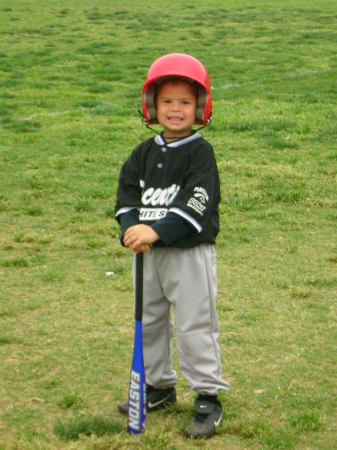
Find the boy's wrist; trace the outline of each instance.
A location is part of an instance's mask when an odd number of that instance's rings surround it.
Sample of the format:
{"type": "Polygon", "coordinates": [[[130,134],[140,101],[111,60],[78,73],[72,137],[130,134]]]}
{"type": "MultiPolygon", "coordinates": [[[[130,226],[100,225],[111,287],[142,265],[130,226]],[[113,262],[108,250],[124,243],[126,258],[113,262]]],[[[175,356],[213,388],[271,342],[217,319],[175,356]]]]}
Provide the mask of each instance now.
{"type": "Polygon", "coordinates": [[[153,243],[159,240],[160,240],[160,236],[152,226],[149,226],[150,230],[151,228],[151,233],[150,231],[152,238],[151,237],[152,242],[150,243],[153,243]]]}

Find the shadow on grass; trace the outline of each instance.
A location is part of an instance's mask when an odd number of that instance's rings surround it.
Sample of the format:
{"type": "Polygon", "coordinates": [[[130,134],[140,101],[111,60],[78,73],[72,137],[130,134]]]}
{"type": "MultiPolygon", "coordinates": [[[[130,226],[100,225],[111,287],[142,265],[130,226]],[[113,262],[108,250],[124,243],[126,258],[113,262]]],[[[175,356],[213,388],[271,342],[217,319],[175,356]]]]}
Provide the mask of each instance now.
{"type": "Polygon", "coordinates": [[[90,416],[82,415],[81,416],[75,417],[69,420],[65,421],[58,419],[54,426],[54,433],[59,437],[66,440],[77,440],[81,436],[86,436],[95,435],[99,437],[105,434],[117,434],[123,431],[124,427],[121,423],[113,420],[110,420],[98,415],[97,416],[89,415],[90,416]]]}

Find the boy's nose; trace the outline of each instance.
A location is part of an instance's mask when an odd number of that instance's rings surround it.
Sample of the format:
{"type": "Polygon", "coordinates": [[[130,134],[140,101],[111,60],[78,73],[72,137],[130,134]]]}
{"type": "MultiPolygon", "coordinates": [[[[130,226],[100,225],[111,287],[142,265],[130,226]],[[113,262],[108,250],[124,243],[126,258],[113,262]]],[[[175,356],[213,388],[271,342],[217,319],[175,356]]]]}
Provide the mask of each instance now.
{"type": "Polygon", "coordinates": [[[179,110],[179,102],[173,102],[172,105],[172,110],[176,111],[174,110],[179,110]]]}

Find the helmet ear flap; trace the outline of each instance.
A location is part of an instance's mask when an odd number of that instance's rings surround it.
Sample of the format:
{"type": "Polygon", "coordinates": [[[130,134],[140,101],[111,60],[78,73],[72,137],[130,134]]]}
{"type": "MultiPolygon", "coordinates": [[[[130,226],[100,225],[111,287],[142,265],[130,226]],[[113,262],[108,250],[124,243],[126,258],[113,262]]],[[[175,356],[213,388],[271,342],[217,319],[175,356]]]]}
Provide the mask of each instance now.
{"type": "Polygon", "coordinates": [[[156,99],[156,87],[155,83],[153,83],[148,86],[144,92],[143,99],[143,101],[145,105],[145,110],[147,113],[147,117],[145,117],[145,118],[148,123],[157,123],[157,118],[156,103],[155,105],[156,99]]]}
{"type": "Polygon", "coordinates": [[[205,109],[208,95],[204,88],[202,86],[198,85],[197,101],[196,120],[197,123],[203,123],[205,109]]]}

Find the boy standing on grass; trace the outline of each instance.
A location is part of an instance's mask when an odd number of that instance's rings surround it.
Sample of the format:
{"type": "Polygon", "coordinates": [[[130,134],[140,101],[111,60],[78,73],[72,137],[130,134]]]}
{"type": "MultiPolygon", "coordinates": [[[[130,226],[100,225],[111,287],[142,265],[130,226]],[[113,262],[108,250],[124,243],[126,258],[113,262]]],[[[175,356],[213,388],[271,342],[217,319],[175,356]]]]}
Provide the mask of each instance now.
{"type": "MultiPolygon", "coordinates": [[[[123,245],[135,252],[144,252],[143,348],[147,387],[147,410],[151,411],[176,402],[176,391],[177,375],[172,366],[172,346],[173,326],[171,318],[171,306],[175,309],[177,351],[181,370],[188,382],[189,387],[198,394],[195,403],[195,418],[185,430],[187,437],[211,437],[223,420],[223,410],[217,396],[221,390],[227,390],[229,386],[222,378],[218,339],[219,331],[216,307],[216,296],[217,290],[215,240],[219,230],[219,216],[218,205],[220,201],[219,177],[212,147],[200,134],[192,130],[192,124],[208,125],[212,108],[209,76],[206,69],[197,59],[185,54],[169,54],[157,59],[150,68],[143,89],[143,111],[146,124],[160,123],[163,128],[162,133],[138,145],[121,169],[117,194],[116,217],[121,226],[123,245]]],[[[118,405],[120,413],[128,414],[128,400],[118,405]]]]}

